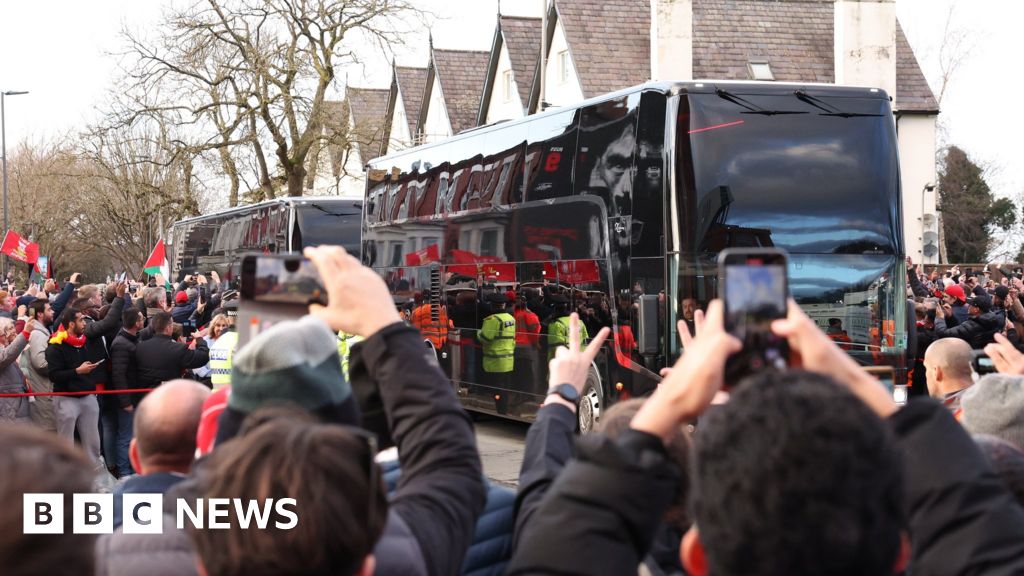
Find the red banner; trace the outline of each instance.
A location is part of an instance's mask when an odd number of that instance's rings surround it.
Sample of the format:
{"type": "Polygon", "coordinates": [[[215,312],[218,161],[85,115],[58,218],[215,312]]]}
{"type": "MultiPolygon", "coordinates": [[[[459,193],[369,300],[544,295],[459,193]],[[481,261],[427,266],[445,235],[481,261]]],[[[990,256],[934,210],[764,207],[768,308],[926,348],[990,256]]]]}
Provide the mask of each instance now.
{"type": "Polygon", "coordinates": [[[446,267],[447,271],[467,276],[476,277],[479,273],[485,280],[505,282],[516,282],[516,268],[515,264],[504,262],[499,258],[494,256],[483,256],[464,250],[454,249],[449,253],[454,264],[446,267]]]}
{"type": "Polygon", "coordinates": [[[405,255],[405,266],[418,266],[436,262],[440,259],[439,248],[437,244],[433,244],[415,252],[411,253],[405,255]]]}
{"type": "Polygon", "coordinates": [[[39,254],[39,248],[38,244],[30,241],[12,230],[8,230],[0,247],[0,253],[4,254],[13,259],[29,264],[33,264],[38,260],[39,254]]]}
{"type": "Polygon", "coordinates": [[[569,261],[547,262],[544,265],[545,278],[551,281],[555,281],[557,276],[557,282],[568,285],[594,283],[599,282],[600,278],[599,270],[596,261],[592,260],[582,260],[578,261],[569,261]]]}

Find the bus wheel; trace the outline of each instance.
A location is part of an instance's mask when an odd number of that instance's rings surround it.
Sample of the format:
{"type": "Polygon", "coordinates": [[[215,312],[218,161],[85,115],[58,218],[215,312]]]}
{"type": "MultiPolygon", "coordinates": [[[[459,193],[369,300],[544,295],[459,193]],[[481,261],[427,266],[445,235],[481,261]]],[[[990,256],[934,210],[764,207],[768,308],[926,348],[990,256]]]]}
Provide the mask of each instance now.
{"type": "Polygon", "coordinates": [[[578,410],[578,425],[581,436],[593,432],[600,420],[601,412],[603,405],[603,395],[600,380],[596,373],[592,369],[588,375],[586,383],[580,396],[580,402],[578,410]]]}

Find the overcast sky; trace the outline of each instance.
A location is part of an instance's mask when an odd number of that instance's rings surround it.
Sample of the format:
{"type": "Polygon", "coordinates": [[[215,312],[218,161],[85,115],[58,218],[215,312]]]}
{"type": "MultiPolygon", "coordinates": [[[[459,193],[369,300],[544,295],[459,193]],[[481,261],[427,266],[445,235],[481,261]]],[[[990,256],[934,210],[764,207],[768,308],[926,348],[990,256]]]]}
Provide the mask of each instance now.
{"type": "MultiPolygon", "coordinates": [[[[165,2],[154,0],[56,0],[47,2],[4,2],[0,19],[0,90],[30,90],[30,94],[7,98],[6,131],[9,150],[25,139],[38,140],[78,129],[96,117],[96,108],[103,103],[117,64],[112,55],[123,47],[118,33],[122,26],[144,31],[159,19],[165,2]]],[[[946,140],[967,150],[973,158],[992,167],[990,183],[998,195],[1015,195],[1024,191],[1024,163],[1018,160],[1021,148],[1017,140],[1024,131],[1024,118],[1015,102],[1024,92],[1024,80],[1019,59],[1024,53],[1024,36],[1020,29],[1024,8],[1018,0],[897,0],[897,14],[934,90],[938,91],[938,58],[949,7],[955,3],[953,27],[968,31],[973,49],[946,94],[941,108],[946,140]]],[[[488,50],[493,36],[497,0],[412,0],[437,16],[432,27],[435,47],[488,50]]],[[[347,70],[348,83],[366,87],[386,87],[390,77],[386,58],[370,50],[363,65],[347,70]]],[[[395,50],[399,64],[424,66],[426,62],[426,29],[395,50]]],[[[542,0],[502,0],[502,12],[511,15],[540,15],[542,0]]]]}

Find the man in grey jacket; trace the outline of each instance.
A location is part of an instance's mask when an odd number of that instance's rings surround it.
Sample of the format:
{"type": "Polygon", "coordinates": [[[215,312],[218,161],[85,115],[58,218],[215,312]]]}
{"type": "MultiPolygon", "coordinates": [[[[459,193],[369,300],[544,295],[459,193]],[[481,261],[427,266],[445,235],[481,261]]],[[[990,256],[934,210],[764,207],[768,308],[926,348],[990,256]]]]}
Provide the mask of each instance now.
{"type": "MultiPolygon", "coordinates": [[[[50,330],[53,320],[53,313],[52,306],[46,298],[40,298],[30,303],[28,309],[29,315],[35,322],[29,337],[27,360],[28,365],[25,373],[32,391],[39,393],[53,392],[53,385],[49,378],[46,358],[45,354],[51,334],[50,330]]],[[[57,429],[53,405],[53,396],[38,396],[32,405],[30,414],[33,422],[42,429],[56,433],[57,429]]]]}

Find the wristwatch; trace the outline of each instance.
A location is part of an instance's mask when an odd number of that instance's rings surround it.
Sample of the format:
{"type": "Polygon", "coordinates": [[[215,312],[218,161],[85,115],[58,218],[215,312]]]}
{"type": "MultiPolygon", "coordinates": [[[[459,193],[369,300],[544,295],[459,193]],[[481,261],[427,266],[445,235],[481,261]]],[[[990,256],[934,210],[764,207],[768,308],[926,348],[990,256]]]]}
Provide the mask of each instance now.
{"type": "Polygon", "coordinates": [[[563,383],[552,387],[547,390],[547,395],[556,395],[578,407],[580,398],[579,393],[573,385],[567,383],[563,383]]]}

